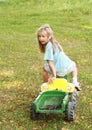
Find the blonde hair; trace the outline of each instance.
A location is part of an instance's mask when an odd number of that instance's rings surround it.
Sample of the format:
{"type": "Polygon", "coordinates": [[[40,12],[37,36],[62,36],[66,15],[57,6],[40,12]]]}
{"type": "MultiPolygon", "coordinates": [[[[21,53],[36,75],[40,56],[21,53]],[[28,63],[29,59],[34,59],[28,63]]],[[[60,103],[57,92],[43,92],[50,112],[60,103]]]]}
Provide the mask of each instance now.
{"type": "MultiPolygon", "coordinates": [[[[47,32],[47,35],[51,37],[50,40],[52,44],[53,50],[54,53],[55,51],[56,45],[58,47],[60,51],[62,51],[62,47],[60,45],[55,39],[53,35],[53,32],[49,24],[44,24],[46,25],[42,25],[39,29],[38,27],[37,33],[37,37],[38,39],[39,32],[43,31],[43,30],[47,32]]],[[[40,50],[40,51],[44,53],[45,51],[44,45],[41,44],[39,40],[38,41],[39,46],[40,50]]]]}

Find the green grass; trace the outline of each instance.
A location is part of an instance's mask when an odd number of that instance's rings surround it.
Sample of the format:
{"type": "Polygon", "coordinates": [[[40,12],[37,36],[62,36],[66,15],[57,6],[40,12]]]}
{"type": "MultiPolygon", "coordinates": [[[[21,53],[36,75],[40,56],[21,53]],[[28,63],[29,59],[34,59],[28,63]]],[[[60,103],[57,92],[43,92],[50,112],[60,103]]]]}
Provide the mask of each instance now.
{"type": "Polygon", "coordinates": [[[92,128],[92,84],[92,49],[91,51],[92,45],[92,0],[56,0],[20,0],[22,1],[16,0],[0,0],[0,130],[91,130],[92,128]],[[34,100],[38,93],[38,89],[42,83],[42,77],[43,55],[39,51],[36,38],[36,31],[39,26],[46,23],[49,23],[53,29],[55,37],[61,44],[66,53],[74,60],[76,61],[78,68],[78,78],[81,83],[82,89],[79,98],[77,107],[75,113],[75,122],[65,122],[63,119],[63,115],[42,115],[41,119],[37,121],[31,121],[29,115],[30,103],[34,100]]]}

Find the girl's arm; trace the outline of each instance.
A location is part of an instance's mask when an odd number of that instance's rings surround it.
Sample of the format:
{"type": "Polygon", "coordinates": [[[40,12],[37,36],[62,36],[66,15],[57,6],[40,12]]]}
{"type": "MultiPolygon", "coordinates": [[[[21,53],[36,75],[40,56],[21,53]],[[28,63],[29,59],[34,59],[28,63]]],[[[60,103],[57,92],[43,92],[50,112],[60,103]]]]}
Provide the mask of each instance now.
{"type": "Polygon", "coordinates": [[[52,72],[53,77],[49,78],[48,81],[50,83],[54,82],[53,81],[56,77],[56,72],[55,68],[53,64],[53,61],[49,60],[48,59],[48,64],[51,72],[52,72]]]}

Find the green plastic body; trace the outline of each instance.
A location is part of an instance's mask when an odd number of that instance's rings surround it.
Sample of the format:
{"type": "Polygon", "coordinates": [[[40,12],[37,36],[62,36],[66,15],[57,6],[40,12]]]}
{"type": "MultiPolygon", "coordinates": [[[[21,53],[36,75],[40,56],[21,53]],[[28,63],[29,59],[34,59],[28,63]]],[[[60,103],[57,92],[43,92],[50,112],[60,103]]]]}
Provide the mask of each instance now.
{"type": "Polygon", "coordinates": [[[65,108],[69,100],[69,98],[68,93],[56,90],[51,91],[41,92],[38,96],[33,103],[34,104],[34,108],[37,113],[61,113],[65,111],[65,108]]]}

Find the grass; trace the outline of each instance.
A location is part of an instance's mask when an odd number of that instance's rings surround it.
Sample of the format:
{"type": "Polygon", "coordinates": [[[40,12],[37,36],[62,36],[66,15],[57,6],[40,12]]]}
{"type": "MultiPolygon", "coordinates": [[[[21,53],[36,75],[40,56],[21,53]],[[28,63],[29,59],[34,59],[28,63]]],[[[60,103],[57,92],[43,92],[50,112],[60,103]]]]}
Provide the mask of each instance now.
{"type": "Polygon", "coordinates": [[[0,0],[0,130],[75,130],[92,130],[92,100],[91,102],[92,94],[92,88],[91,90],[92,84],[92,50],[91,52],[92,45],[92,0],[63,0],[46,0],[48,1],[42,0],[20,0],[22,1],[16,0],[0,0]],[[41,71],[43,64],[43,55],[40,54],[36,38],[36,31],[38,27],[45,23],[49,23],[53,29],[55,37],[61,44],[66,53],[74,60],[76,61],[78,68],[78,76],[80,83],[81,81],[82,90],[80,94],[77,107],[75,113],[75,122],[65,122],[63,119],[63,115],[42,115],[41,119],[37,121],[30,120],[29,114],[30,103],[34,100],[38,93],[37,89],[38,90],[42,82],[42,75],[41,71]]]}

